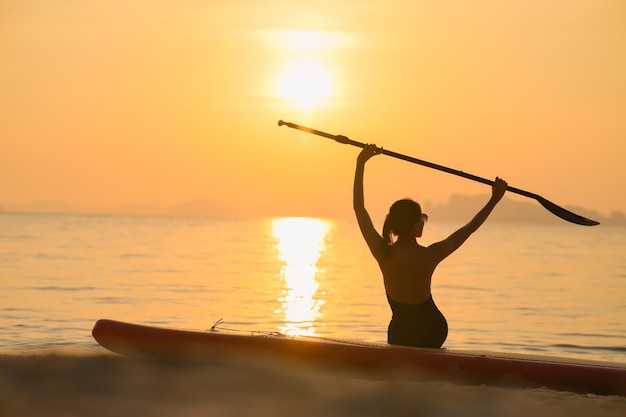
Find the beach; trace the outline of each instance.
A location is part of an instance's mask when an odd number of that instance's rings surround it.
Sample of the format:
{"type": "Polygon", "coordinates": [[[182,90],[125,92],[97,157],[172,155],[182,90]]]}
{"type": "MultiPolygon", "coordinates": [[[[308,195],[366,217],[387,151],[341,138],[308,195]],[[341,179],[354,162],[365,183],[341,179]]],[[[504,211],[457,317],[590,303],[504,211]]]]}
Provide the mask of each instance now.
{"type": "Polygon", "coordinates": [[[108,354],[90,355],[13,355],[0,357],[0,414],[4,416],[134,416],[138,415],[165,416],[362,416],[520,416],[536,415],[557,417],[564,416],[623,416],[626,412],[626,397],[585,395],[541,389],[523,389],[458,385],[441,381],[421,380],[419,376],[400,373],[362,373],[345,369],[323,369],[266,358],[216,358],[212,360],[181,360],[171,361],[128,358],[108,354]]]}

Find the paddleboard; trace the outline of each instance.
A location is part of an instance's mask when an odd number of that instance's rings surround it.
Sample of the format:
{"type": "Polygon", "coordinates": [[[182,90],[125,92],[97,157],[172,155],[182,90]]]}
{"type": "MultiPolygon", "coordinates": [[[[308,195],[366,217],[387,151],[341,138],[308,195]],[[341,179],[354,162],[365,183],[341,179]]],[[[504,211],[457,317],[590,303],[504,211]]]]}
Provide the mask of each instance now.
{"type": "Polygon", "coordinates": [[[213,357],[220,355],[271,356],[319,365],[373,369],[409,371],[425,378],[463,383],[500,386],[544,387],[559,390],[606,395],[626,395],[626,364],[531,355],[401,347],[386,344],[304,336],[288,336],[271,332],[234,332],[215,328],[205,331],[185,330],[136,324],[106,319],[97,320],[91,334],[99,344],[110,351],[126,356],[177,357],[213,357]]]}

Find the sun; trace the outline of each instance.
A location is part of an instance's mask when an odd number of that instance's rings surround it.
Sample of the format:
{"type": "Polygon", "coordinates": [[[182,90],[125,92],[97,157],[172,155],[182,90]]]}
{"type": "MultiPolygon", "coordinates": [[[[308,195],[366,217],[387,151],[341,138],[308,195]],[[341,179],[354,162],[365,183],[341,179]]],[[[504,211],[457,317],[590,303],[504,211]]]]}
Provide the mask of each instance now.
{"type": "Polygon", "coordinates": [[[273,43],[277,43],[282,54],[283,64],[275,83],[274,94],[286,101],[293,107],[303,110],[309,110],[328,104],[335,94],[335,85],[332,74],[328,65],[330,54],[340,41],[337,35],[331,32],[298,30],[278,30],[269,33],[269,38],[273,43]]]}
{"type": "Polygon", "coordinates": [[[292,62],[282,74],[279,79],[278,86],[278,91],[280,96],[290,101],[295,107],[308,110],[320,106],[323,102],[331,97],[334,88],[329,71],[323,65],[320,61],[309,58],[302,58],[292,62]]]}

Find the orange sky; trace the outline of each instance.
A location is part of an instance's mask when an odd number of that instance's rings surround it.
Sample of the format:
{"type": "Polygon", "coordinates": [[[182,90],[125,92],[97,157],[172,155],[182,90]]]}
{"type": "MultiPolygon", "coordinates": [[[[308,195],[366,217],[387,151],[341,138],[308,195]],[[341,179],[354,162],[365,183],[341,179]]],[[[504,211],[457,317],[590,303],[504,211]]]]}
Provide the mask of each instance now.
{"type": "MultiPolygon", "coordinates": [[[[608,214],[613,210],[626,211],[626,170],[622,167],[626,149],[626,7],[622,0],[436,1],[300,1],[188,1],[166,2],[156,1],[4,0],[0,5],[0,205],[7,209],[37,202],[64,203],[87,209],[129,205],[173,206],[192,201],[212,201],[230,213],[244,214],[325,216],[350,214],[353,167],[358,149],[276,125],[280,119],[323,130],[486,177],[504,176],[511,185],[540,194],[558,204],[581,206],[608,214]]],[[[451,193],[476,194],[489,192],[485,186],[383,156],[368,164],[366,195],[374,216],[382,216],[393,199],[408,197],[444,203],[451,193]]]]}

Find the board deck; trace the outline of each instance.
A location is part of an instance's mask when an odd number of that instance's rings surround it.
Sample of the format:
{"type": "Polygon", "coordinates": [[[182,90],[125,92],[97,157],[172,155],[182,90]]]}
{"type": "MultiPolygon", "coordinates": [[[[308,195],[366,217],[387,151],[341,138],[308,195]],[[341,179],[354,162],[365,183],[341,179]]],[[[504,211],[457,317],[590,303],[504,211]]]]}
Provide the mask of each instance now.
{"type": "Polygon", "coordinates": [[[626,364],[533,355],[400,347],[386,344],[303,336],[287,336],[270,332],[234,332],[216,329],[206,331],[184,330],[135,324],[105,319],[96,321],[92,334],[99,344],[110,351],[127,356],[161,356],[212,357],[222,354],[267,355],[324,365],[388,370],[401,369],[405,371],[410,368],[415,374],[434,379],[474,384],[540,387],[584,393],[626,395],[626,364]]]}

